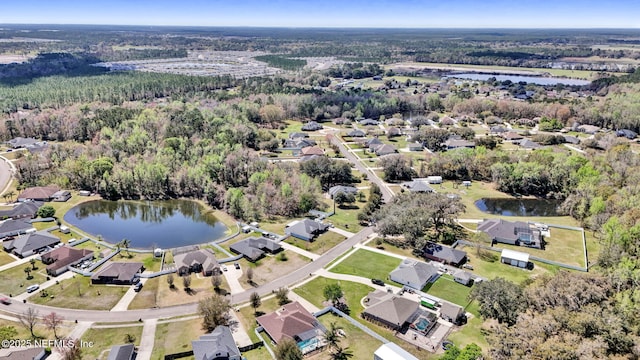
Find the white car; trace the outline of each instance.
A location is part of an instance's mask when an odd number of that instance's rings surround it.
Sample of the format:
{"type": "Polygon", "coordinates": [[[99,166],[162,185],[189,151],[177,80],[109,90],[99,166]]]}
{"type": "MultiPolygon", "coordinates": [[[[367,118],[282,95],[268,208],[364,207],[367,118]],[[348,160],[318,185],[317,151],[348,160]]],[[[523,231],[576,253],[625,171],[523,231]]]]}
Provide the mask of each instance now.
{"type": "Polygon", "coordinates": [[[29,293],[31,293],[39,289],[39,285],[37,284],[33,285],[32,285],[28,287],[27,287],[26,291],[29,293]]]}

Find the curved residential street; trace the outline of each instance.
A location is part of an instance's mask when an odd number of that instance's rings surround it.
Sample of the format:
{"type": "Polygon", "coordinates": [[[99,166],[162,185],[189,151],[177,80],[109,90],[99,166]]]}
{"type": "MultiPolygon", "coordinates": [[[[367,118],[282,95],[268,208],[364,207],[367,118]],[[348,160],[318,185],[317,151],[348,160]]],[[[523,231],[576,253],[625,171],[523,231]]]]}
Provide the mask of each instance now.
{"type": "Polygon", "coordinates": [[[11,178],[13,174],[13,170],[14,168],[12,163],[4,157],[0,155],[0,193],[4,192],[10,183],[11,178]]]}
{"type": "MultiPolygon", "coordinates": [[[[0,310],[15,314],[21,314],[31,307],[35,308],[43,316],[51,312],[55,312],[68,320],[73,320],[93,322],[121,322],[154,319],[159,319],[197,313],[197,303],[187,304],[163,308],[156,308],[139,310],[115,311],[82,310],[62,308],[58,308],[15,301],[9,305],[0,305],[0,310]]],[[[281,287],[288,287],[301,281],[322,268],[357,244],[367,239],[373,232],[372,227],[367,227],[339,244],[316,259],[303,267],[285,276],[259,287],[235,294],[230,297],[232,304],[240,304],[248,301],[251,293],[258,292],[261,296],[269,294],[281,287]]]]}

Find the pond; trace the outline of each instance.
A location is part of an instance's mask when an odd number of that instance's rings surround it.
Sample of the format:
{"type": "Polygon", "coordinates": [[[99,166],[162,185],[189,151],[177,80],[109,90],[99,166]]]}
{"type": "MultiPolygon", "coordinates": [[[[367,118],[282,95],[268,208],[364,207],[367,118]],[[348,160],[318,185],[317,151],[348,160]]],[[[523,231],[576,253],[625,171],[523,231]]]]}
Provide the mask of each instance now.
{"type": "Polygon", "coordinates": [[[69,210],[64,217],[65,221],[94,236],[100,235],[105,241],[115,244],[125,238],[130,240],[132,248],[149,249],[159,247],[164,249],[204,243],[223,237],[228,228],[214,216],[206,211],[196,202],[184,200],[152,201],[116,201],[98,200],[80,204],[69,210]]]}
{"type": "Polygon", "coordinates": [[[455,73],[444,76],[448,78],[455,78],[472,80],[485,81],[491,78],[495,78],[498,82],[509,80],[515,83],[524,82],[539,85],[555,85],[559,84],[570,85],[577,85],[581,86],[590,84],[590,81],[585,80],[550,77],[516,75],[499,75],[476,73],[455,73]]]}
{"type": "Polygon", "coordinates": [[[558,212],[558,208],[562,201],[558,200],[532,199],[493,198],[483,198],[476,201],[475,206],[482,211],[487,213],[508,216],[561,216],[558,212]]]}

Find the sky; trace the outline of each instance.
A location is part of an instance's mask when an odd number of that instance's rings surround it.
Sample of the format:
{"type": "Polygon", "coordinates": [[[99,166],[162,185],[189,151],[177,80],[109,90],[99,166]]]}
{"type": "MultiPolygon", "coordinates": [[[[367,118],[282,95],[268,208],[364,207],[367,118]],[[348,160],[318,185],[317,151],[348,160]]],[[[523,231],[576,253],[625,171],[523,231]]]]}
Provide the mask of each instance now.
{"type": "Polygon", "coordinates": [[[0,0],[0,24],[84,24],[139,25],[218,26],[292,27],[362,27],[385,28],[640,28],[640,0],[482,0],[239,0],[113,0],[109,1],[89,0],[0,0]]]}

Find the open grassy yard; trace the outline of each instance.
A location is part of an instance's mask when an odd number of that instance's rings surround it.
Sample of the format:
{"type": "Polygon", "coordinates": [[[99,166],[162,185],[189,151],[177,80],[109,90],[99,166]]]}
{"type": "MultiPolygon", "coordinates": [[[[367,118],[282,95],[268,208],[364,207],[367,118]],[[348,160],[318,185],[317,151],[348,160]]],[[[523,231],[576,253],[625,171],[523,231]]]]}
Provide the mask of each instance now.
{"type": "Polygon", "coordinates": [[[346,302],[351,311],[351,316],[355,318],[364,310],[361,301],[368,293],[374,290],[373,288],[363,284],[347,281],[342,281],[334,279],[330,279],[322,277],[319,277],[299,287],[294,288],[292,291],[301,296],[319,308],[323,308],[327,305],[324,304],[325,300],[323,293],[324,288],[328,285],[336,283],[340,285],[343,291],[346,302]]]}
{"type": "Polygon", "coordinates": [[[46,289],[49,296],[45,297],[38,296],[43,290],[30,297],[28,301],[35,303],[54,307],[58,307],[89,310],[109,310],[114,307],[128,289],[128,286],[96,285],[92,285],[89,277],[85,277],[77,275],[74,278],[63,281],[46,289]]]}
{"type": "Polygon", "coordinates": [[[317,254],[322,254],[329,250],[335,246],[347,238],[335,232],[327,231],[316,238],[314,242],[309,242],[292,237],[287,238],[285,242],[298,247],[307,251],[317,254]]]}
{"type": "Polygon", "coordinates": [[[16,260],[6,252],[4,251],[0,251],[0,266],[1,266],[12,262],[16,260]]]}
{"type": "MultiPolygon", "coordinates": [[[[562,69],[538,68],[513,67],[505,66],[483,65],[452,64],[440,63],[408,63],[407,65],[411,65],[420,68],[436,67],[437,68],[460,68],[479,71],[480,70],[493,71],[500,70],[518,72],[528,71],[536,73],[548,73],[554,76],[559,76],[580,79],[592,80],[600,73],[594,71],[562,69]]],[[[386,66],[388,68],[393,68],[398,66],[398,64],[391,64],[386,66]]]]}
{"type": "MultiPolygon", "coordinates": [[[[17,333],[13,338],[14,339],[26,340],[31,339],[30,331],[19,322],[15,322],[5,319],[0,319],[0,328],[9,327],[13,327],[17,333]]],[[[54,333],[42,324],[37,324],[34,329],[34,333],[37,338],[42,339],[51,340],[55,339],[54,333]]],[[[64,321],[56,331],[59,337],[64,337],[70,333],[75,324],[70,322],[64,321]]],[[[39,316],[45,316],[49,313],[39,313],[39,316]]]]}
{"type": "Polygon", "coordinates": [[[9,295],[16,295],[26,291],[26,288],[31,285],[43,283],[46,279],[47,274],[46,273],[45,266],[41,261],[36,261],[35,266],[35,270],[32,270],[30,274],[31,278],[27,280],[27,275],[24,270],[26,267],[33,268],[30,263],[19,265],[3,271],[0,274],[1,281],[0,282],[0,292],[9,295]]]}
{"type": "MultiPolygon", "coordinates": [[[[368,190],[359,190],[364,193],[363,202],[356,200],[356,202],[349,205],[349,208],[341,208],[337,206],[335,214],[326,219],[326,222],[331,222],[335,227],[355,233],[361,230],[362,228],[358,221],[357,216],[360,211],[366,204],[366,197],[368,193],[368,190]]],[[[331,210],[333,209],[333,200],[329,199],[324,199],[331,210]]],[[[371,183],[367,183],[367,185],[371,183]]]]}
{"type": "Polygon", "coordinates": [[[473,315],[469,317],[466,324],[460,327],[454,327],[453,330],[448,337],[448,340],[451,341],[460,348],[464,348],[468,344],[474,343],[480,346],[485,352],[489,349],[489,345],[483,334],[482,326],[483,320],[479,315],[477,302],[471,302],[465,310],[473,315]]]}
{"type": "Polygon", "coordinates": [[[198,318],[179,321],[175,321],[164,323],[159,323],[156,328],[154,348],[151,357],[152,360],[163,360],[165,355],[188,351],[192,349],[191,341],[197,339],[206,332],[201,328],[202,320],[198,318]]]}
{"type": "Polygon", "coordinates": [[[135,296],[133,300],[129,305],[128,310],[138,309],[142,309],[151,308],[157,306],[157,300],[158,288],[161,280],[165,280],[166,283],[165,277],[157,277],[146,280],[142,288],[135,296]]]}
{"type": "Polygon", "coordinates": [[[472,270],[465,270],[489,279],[493,279],[498,277],[502,277],[508,280],[519,284],[532,277],[538,276],[548,272],[546,268],[540,266],[536,263],[533,270],[527,270],[500,263],[500,254],[495,252],[486,252],[490,255],[483,258],[479,257],[476,253],[476,249],[468,247],[460,248],[467,252],[468,263],[472,265],[474,269],[472,270]]]}
{"type": "Polygon", "coordinates": [[[465,286],[454,281],[453,276],[446,274],[441,276],[436,281],[436,282],[429,284],[423,289],[423,291],[445,300],[446,300],[464,307],[469,303],[468,296],[471,290],[471,287],[465,286]]]}
{"type": "MultiPolygon", "coordinates": [[[[157,278],[157,306],[162,307],[166,307],[174,305],[197,302],[213,294],[213,287],[211,283],[211,277],[205,277],[200,274],[191,274],[191,290],[188,294],[184,289],[184,284],[182,278],[174,274],[174,289],[170,288],[167,282],[167,276],[162,276],[157,278]]],[[[153,298],[155,303],[152,293],[139,300],[136,306],[142,306],[149,303],[153,298]]],[[[221,287],[223,294],[230,289],[222,276],[223,283],[221,287]]],[[[153,290],[154,285],[152,283],[149,292],[153,290]]],[[[145,290],[146,284],[141,292],[145,290]]]]}
{"type": "Polygon", "coordinates": [[[114,345],[126,344],[125,339],[126,333],[136,338],[135,339],[134,343],[137,347],[140,343],[143,327],[141,322],[140,326],[119,327],[105,328],[90,328],[80,339],[85,342],[92,342],[94,346],[82,348],[82,358],[87,359],[108,359],[108,350],[114,345]]]}
{"type": "Polygon", "coordinates": [[[243,274],[239,280],[244,289],[250,289],[265,284],[292,272],[293,271],[302,267],[311,261],[310,259],[291,251],[283,251],[286,256],[286,261],[282,260],[281,255],[269,256],[263,258],[254,263],[251,263],[244,259],[239,262],[243,270],[243,274]],[[246,274],[249,267],[253,268],[253,284],[249,284],[246,274]]]}
{"type": "Polygon", "coordinates": [[[387,279],[389,273],[393,270],[400,264],[402,260],[397,258],[388,256],[363,249],[360,249],[331,269],[332,272],[360,276],[367,278],[387,279]]]}
{"type": "MultiPolygon", "coordinates": [[[[353,353],[353,359],[373,359],[373,354],[382,343],[366,333],[346,320],[331,313],[320,316],[319,321],[329,330],[331,323],[333,323],[342,328],[346,336],[340,339],[340,346],[344,348],[349,348],[353,353]]],[[[315,355],[308,357],[308,359],[319,360],[331,359],[331,357],[328,349],[325,350],[315,355]]]]}

